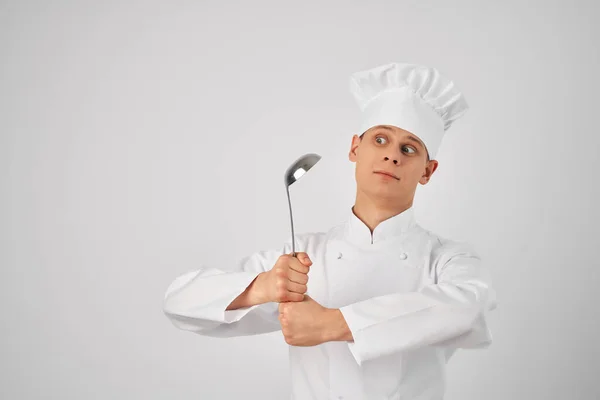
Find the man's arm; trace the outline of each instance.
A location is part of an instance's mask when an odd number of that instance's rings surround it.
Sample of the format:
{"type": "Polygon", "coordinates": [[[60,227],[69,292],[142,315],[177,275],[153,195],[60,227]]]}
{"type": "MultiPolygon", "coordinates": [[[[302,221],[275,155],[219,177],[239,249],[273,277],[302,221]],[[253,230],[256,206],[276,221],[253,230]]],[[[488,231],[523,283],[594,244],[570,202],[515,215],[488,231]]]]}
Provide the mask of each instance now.
{"type": "Polygon", "coordinates": [[[438,283],[423,287],[419,292],[400,293],[380,296],[348,305],[337,309],[328,310],[326,320],[325,337],[330,340],[347,341],[353,355],[359,364],[368,360],[397,352],[411,350],[426,346],[442,346],[447,344],[457,347],[473,348],[482,347],[491,343],[491,334],[487,328],[486,319],[487,312],[496,307],[495,293],[491,286],[489,273],[477,255],[463,247],[457,247],[454,243],[440,259],[438,283]]]}
{"type": "Polygon", "coordinates": [[[258,276],[263,277],[276,263],[281,254],[291,248],[291,244],[285,243],[283,251],[275,249],[259,251],[241,259],[233,272],[203,266],[197,270],[188,272],[177,277],[168,287],[165,293],[163,303],[163,312],[177,328],[206,336],[223,337],[244,336],[272,332],[280,329],[277,317],[276,308],[264,303],[256,285],[258,276]],[[252,284],[252,290],[248,289],[252,284]]]}
{"type": "Polygon", "coordinates": [[[265,295],[261,289],[261,284],[265,277],[266,272],[260,272],[257,276],[244,291],[229,304],[226,310],[234,310],[242,308],[249,307],[266,303],[265,295]]]}
{"type": "MultiPolygon", "coordinates": [[[[217,337],[225,337],[242,336],[273,332],[281,329],[277,316],[277,301],[301,301],[306,290],[307,274],[311,263],[304,252],[296,252],[298,257],[291,257],[291,243],[287,242],[282,250],[259,251],[241,259],[235,271],[231,272],[213,268],[204,267],[177,277],[168,288],[164,296],[163,309],[165,314],[176,327],[203,335],[217,337]]],[[[303,245],[306,235],[298,235],[299,245],[303,245]]]]}

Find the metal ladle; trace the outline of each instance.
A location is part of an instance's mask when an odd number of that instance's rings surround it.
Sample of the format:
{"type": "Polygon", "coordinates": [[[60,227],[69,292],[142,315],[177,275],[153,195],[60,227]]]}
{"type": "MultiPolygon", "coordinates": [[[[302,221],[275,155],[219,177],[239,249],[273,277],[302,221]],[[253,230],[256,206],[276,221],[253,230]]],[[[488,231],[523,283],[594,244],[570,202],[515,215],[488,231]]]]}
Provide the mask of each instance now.
{"type": "Polygon", "coordinates": [[[289,190],[289,186],[298,180],[320,160],[321,156],[313,153],[309,153],[297,159],[293,164],[289,166],[285,173],[284,177],[290,213],[290,217],[292,237],[292,256],[296,258],[295,245],[294,230],[291,204],[289,190]]]}

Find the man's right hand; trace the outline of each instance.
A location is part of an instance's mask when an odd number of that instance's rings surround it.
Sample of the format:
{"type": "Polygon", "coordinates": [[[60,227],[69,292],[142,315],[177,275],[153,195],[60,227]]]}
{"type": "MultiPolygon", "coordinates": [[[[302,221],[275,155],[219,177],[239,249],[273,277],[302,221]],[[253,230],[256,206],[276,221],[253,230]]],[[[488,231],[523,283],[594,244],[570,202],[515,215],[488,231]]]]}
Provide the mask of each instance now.
{"type": "Polygon", "coordinates": [[[260,274],[256,281],[256,290],[264,300],[266,302],[278,302],[278,303],[291,301],[296,302],[302,301],[307,290],[308,274],[312,262],[305,252],[296,252],[296,257],[292,257],[291,253],[280,256],[272,269],[266,272],[260,274]]]}

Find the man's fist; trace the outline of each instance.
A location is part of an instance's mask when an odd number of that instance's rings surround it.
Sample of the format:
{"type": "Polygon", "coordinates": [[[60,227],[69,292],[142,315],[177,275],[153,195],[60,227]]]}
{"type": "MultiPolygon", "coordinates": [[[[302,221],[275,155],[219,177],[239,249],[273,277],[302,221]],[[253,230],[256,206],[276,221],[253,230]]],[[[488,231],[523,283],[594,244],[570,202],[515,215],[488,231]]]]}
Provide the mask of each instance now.
{"type": "Polygon", "coordinates": [[[339,310],[330,309],[322,306],[307,294],[302,302],[288,302],[279,304],[279,320],[286,343],[295,346],[314,346],[332,340],[338,340],[338,333],[345,322],[339,310]]]}
{"type": "Polygon", "coordinates": [[[296,258],[289,254],[285,254],[280,256],[273,268],[263,274],[263,279],[259,280],[260,291],[263,292],[268,302],[298,302],[304,300],[304,294],[307,290],[308,275],[309,269],[312,263],[307,254],[303,252],[296,252],[296,258]]]}

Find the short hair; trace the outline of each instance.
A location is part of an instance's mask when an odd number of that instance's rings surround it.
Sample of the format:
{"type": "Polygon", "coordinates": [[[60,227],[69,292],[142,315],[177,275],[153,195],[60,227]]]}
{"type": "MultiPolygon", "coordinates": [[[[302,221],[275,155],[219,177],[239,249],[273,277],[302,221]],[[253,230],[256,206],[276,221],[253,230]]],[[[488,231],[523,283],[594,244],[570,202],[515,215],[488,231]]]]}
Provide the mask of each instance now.
{"type": "MultiPolygon", "coordinates": [[[[427,161],[430,161],[430,157],[427,149],[426,147],[426,151],[427,161]]],[[[363,137],[367,131],[363,132],[359,137],[362,141],[363,137]]]]}

